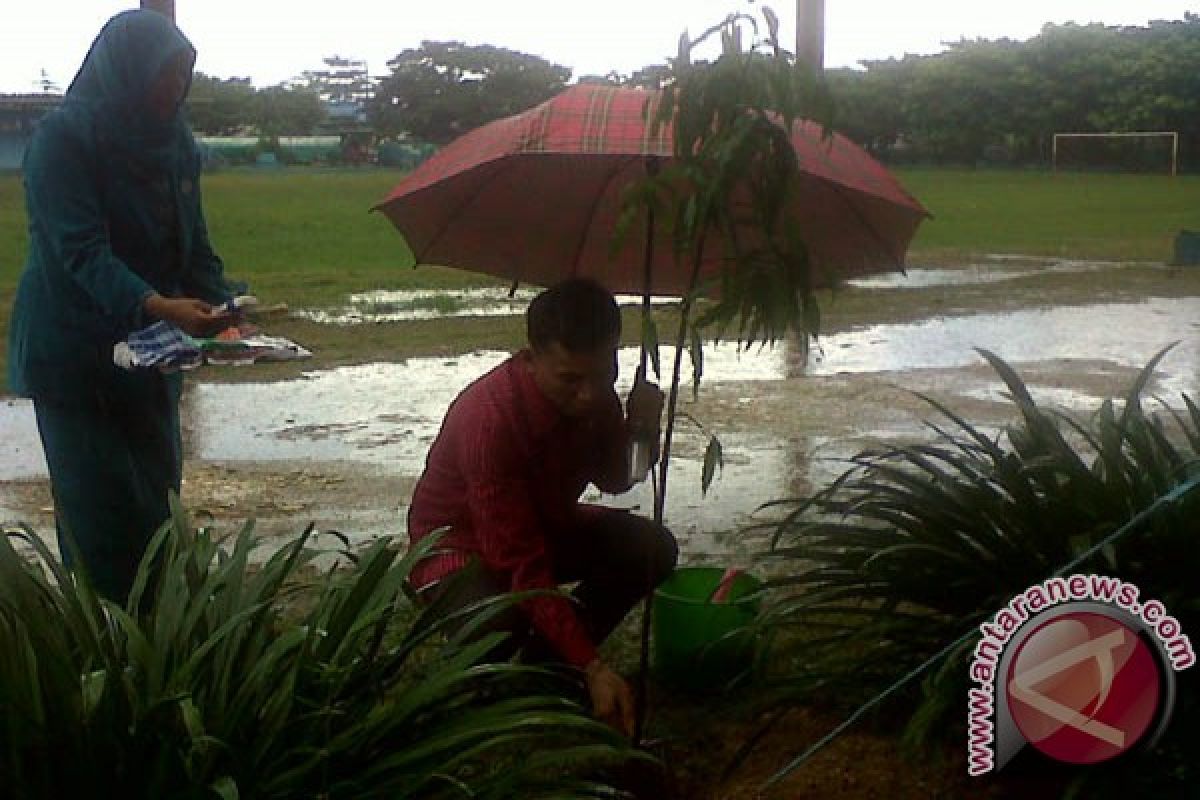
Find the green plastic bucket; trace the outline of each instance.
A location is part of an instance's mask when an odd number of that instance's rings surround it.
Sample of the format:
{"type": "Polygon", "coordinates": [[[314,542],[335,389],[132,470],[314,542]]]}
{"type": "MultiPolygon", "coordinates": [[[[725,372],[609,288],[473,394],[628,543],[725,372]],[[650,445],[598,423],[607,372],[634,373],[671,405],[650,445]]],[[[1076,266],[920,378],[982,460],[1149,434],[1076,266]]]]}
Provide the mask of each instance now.
{"type": "Polygon", "coordinates": [[[653,668],[657,679],[664,684],[690,690],[713,690],[727,687],[748,672],[754,657],[754,638],[744,628],[755,618],[760,607],[757,598],[751,596],[761,588],[761,581],[743,572],[732,580],[723,602],[710,601],[726,570],[716,567],[685,567],[678,569],[656,590],[652,618],[653,642],[653,668]]]}

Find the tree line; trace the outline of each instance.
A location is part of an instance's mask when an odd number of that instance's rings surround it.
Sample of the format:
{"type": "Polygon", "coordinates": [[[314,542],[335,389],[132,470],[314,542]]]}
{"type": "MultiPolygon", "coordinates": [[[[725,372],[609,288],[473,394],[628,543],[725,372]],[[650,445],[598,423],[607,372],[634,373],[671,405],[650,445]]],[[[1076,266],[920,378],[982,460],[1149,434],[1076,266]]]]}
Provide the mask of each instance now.
{"type": "Polygon", "coordinates": [[[215,135],[234,135],[250,131],[266,137],[311,133],[326,119],[326,113],[319,93],[311,87],[292,87],[281,85],[259,89],[253,86],[248,78],[219,78],[196,72],[187,100],[190,123],[197,132],[215,135]]]}
{"type": "Polygon", "coordinates": [[[837,128],[886,161],[907,160],[944,164],[1002,163],[1047,165],[1054,132],[1177,131],[1180,135],[1181,164],[1200,169],[1200,15],[1189,13],[1180,21],[1155,21],[1144,27],[1065,24],[1045,26],[1039,35],[1027,41],[997,40],[965,40],[950,44],[942,54],[865,62],[862,70],[834,69],[826,74],[837,104],[837,128]]]}
{"type": "MultiPolygon", "coordinates": [[[[1048,25],[1031,40],[960,40],[940,54],[863,62],[860,69],[829,69],[825,75],[836,103],[835,127],[885,161],[959,165],[1046,165],[1055,132],[1179,131],[1182,164],[1200,166],[1200,15],[1188,13],[1183,20],[1152,22],[1146,26],[1048,25]]],[[[401,52],[388,63],[389,75],[376,79],[361,75],[354,88],[363,103],[367,125],[381,138],[403,135],[440,145],[475,127],[535,105],[562,90],[571,78],[571,69],[536,56],[490,45],[428,41],[401,52]]],[[[190,100],[192,123],[203,133],[225,133],[253,126],[266,135],[310,133],[323,123],[322,103],[338,97],[336,72],[310,72],[287,85],[257,90],[245,80],[196,75],[190,100]]],[[[582,76],[579,81],[658,88],[670,73],[666,65],[649,65],[629,75],[582,76]]]]}

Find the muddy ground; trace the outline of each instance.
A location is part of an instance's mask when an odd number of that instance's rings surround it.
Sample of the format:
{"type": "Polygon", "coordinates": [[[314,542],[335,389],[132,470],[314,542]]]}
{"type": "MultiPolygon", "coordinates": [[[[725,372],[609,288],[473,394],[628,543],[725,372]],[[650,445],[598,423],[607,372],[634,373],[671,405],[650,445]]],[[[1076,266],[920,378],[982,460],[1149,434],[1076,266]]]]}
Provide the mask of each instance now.
{"type": "MultiPolygon", "coordinates": [[[[1163,346],[1179,341],[1155,375],[1149,390],[1177,408],[1180,393],[1200,391],[1200,272],[1154,264],[1087,264],[994,257],[970,265],[913,269],[908,279],[886,279],[851,287],[825,307],[826,332],[806,362],[786,345],[737,357],[726,344],[711,357],[697,399],[686,389],[680,407],[704,427],[683,421],[675,452],[667,521],[679,536],[685,561],[727,563],[747,560],[760,541],[738,531],[758,519],[760,503],[819,488],[843,470],[846,458],[875,441],[923,438],[937,416],[920,393],[947,404],[974,423],[993,429],[1014,418],[995,373],[972,348],[992,348],[1017,368],[1039,401],[1081,416],[1128,387],[1144,363],[1163,346]],[[726,457],[723,473],[706,497],[699,490],[700,461],[709,432],[722,438],[726,457]]],[[[311,523],[346,534],[357,545],[379,536],[402,535],[408,498],[445,406],[461,386],[504,356],[481,340],[449,354],[443,348],[393,361],[352,359],[263,374],[279,379],[258,384],[249,372],[233,383],[210,381],[203,370],[190,375],[184,410],[187,432],[183,501],[192,510],[233,531],[250,517],[268,542],[298,533],[311,523]]],[[[891,729],[858,728],[766,797],[1003,797],[1020,784],[1018,775],[1002,786],[966,782],[961,752],[918,764],[900,757],[891,729]]],[[[718,763],[733,752],[757,719],[730,712],[719,727],[687,716],[692,703],[672,704],[663,721],[665,754],[675,761],[674,790],[684,797],[740,798],[756,796],[762,780],[837,723],[837,713],[801,709],[749,760],[732,783],[717,784],[718,763]],[[695,733],[680,744],[678,731],[695,733]]],[[[0,397],[0,519],[22,520],[52,540],[53,507],[27,404],[0,397]]],[[[587,498],[646,510],[650,498],[645,490],[623,498],[587,498]]],[[[372,342],[403,321],[373,321],[366,311],[372,342]]]]}
{"type": "MultiPolygon", "coordinates": [[[[705,378],[695,399],[687,382],[692,370],[686,357],[680,407],[690,419],[680,420],[668,497],[668,523],[693,540],[696,559],[719,559],[760,503],[823,485],[844,468],[844,459],[874,441],[925,436],[925,422],[938,419],[920,393],[947,404],[977,424],[998,427],[1014,415],[994,372],[972,348],[987,346],[1014,364],[1040,401],[1083,415],[1130,385],[1140,366],[1162,347],[1178,340],[1149,388],[1177,406],[1180,392],[1200,389],[1200,271],[1149,264],[1093,264],[993,257],[961,268],[913,268],[907,277],[883,277],[849,288],[825,302],[826,332],[804,361],[793,344],[739,354],[730,342],[706,354],[705,378]],[[699,464],[710,433],[724,444],[726,466],[707,497],[699,492],[699,464]]],[[[264,370],[270,382],[256,382],[255,366],[236,372],[192,372],[183,406],[187,455],[183,493],[186,506],[233,526],[252,516],[263,536],[294,535],[310,523],[342,531],[357,540],[404,532],[402,515],[445,407],[461,387],[505,356],[488,341],[462,344],[462,354],[417,354],[394,361],[301,364],[284,372],[264,370]]],[[[30,410],[24,401],[0,400],[0,517],[24,520],[47,535],[52,527],[51,503],[30,410]]],[[[358,318],[376,339],[387,326],[407,324],[389,313],[394,306],[372,296],[358,318]]],[[[587,498],[629,507],[649,507],[650,491],[644,487],[622,498],[587,498]]],[[[627,385],[635,352],[628,349],[621,386],[627,385]]]]}

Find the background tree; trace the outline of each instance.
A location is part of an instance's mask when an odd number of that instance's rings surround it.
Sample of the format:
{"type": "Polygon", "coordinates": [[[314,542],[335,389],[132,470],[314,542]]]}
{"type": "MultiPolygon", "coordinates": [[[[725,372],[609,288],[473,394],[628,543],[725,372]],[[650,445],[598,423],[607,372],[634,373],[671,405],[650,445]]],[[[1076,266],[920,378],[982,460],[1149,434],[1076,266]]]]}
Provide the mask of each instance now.
{"type": "Polygon", "coordinates": [[[329,104],[366,104],[374,94],[375,81],[370,77],[366,61],[334,55],[323,59],[326,68],[322,70],[306,71],[302,73],[301,77],[290,84],[291,88],[302,88],[316,93],[322,102],[329,104]]]}
{"type": "Polygon", "coordinates": [[[941,164],[973,164],[998,160],[1047,165],[1053,133],[1163,130],[1180,132],[1182,165],[1200,164],[1200,15],[1188,13],[1181,21],[1155,21],[1144,27],[1064,24],[1045,26],[1039,35],[1026,42],[977,40],[956,42],[941,54],[863,63],[863,69],[829,70],[829,82],[839,98],[836,127],[881,157],[914,159],[941,164]]]}
{"type": "Polygon", "coordinates": [[[618,86],[624,85],[627,79],[620,73],[614,70],[610,70],[609,72],[603,75],[593,74],[579,76],[575,82],[581,85],[595,85],[618,86]]]}
{"type": "Polygon", "coordinates": [[[474,46],[455,41],[446,42],[424,41],[420,47],[403,51],[387,63],[392,73],[380,82],[368,116],[377,132],[384,134],[408,133],[430,142],[443,144],[463,133],[490,121],[522,111],[547,99],[563,89],[571,74],[569,68],[554,64],[540,57],[489,45],[474,46]]]}
{"type": "Polygon", "coordinates": [[[633,72],[629,78],[623,81],[624,85],[658,90],[665,87],[673,78],[672,69],[666,64],[656,64],[643,67],[633,72]]]}
{"type": "Polygon", "coordinates": [[[963,40],[953,45],[942,57],[921,59],[913,62],[905,100],[907,133],[914,148],[933,160],[975,164],[985,159],[989,146],[1003,147],[1012,132],[1015,108],[1019,106],[1011,92],[1016,62],[1015,44],[1008,40],[992,42],[963,40]]]}
{"type": "Polygon", "coordinates": [[[826,69],[825,76],[831,94],[838,99],[835,120],[837,129],[878,157],[890,156],[906,131],[904,107],[904,93],[901,89],[911,65],[906,62],[916,56],[908,56],[905,61],[890,60],[870,63],[869,74],[853,69],[826,69]]]}
{"type": "Polygon", "coordinates": [[[634,71],[629,77],[612,69],[606,75],[588,75],[580,76],[577,80],[578,84],[635,87],[657,90],[661,89],[672,80],[671,68],[665,63],[646,66],[634,71]]]}
{"type": "Polygon", "coordinates": [[[267,137],[276,137],[282,135],[308,135],[327,116],[318,94],[310,89],[288,88],[280,85],[261,90],[257,93],[255,119],[260,133],[267,137]]]}
{"type": "Polygon", "coordinates": [[[235,78],[221,79],[198,72],[194,75],[187,101],[187,110],[193,128],[200,133],[219,135],[232,135],[252,126],[255,121],[256,90],[251,84],[249,78],[235,78]]]}

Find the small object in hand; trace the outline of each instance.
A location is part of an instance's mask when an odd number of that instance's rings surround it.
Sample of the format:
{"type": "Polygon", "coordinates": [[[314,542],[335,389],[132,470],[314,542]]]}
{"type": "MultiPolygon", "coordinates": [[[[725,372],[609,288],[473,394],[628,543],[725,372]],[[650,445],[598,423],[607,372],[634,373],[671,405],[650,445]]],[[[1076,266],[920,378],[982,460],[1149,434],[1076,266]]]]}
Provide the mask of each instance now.
{"type": "Polygon", "coordinates": [[[734,567],[726,569],[711,597],[710,601],[715,604],[720,604],[727,601],[734,582],[742,573],[741,569],[734,567]]]}
{"type": "Polygon", "coordinates": [[[653,453],[659,437],[658,416],[661,412],[661,402],[653,420],[647,419],[645,410],[646,396],[658,391],[658,387],[645,379],[645,366],[640,366],[637,370],[629,398],[630,447],[629,454],[629,478],[632,483],[640,483],[646,479],[654,458],[653,453]],[[640,399],[640,406],[634,406],[640,399]]]}
{"type": "Polygon", "coordinates": [[[653,441],[641,431],[634,431],[630,447],[630,458],[629,473],[631,482],[640,483],[647,478],[649,471],[653,441]]]}
{"type": "Polygon", "coordinates": [[[259,303],[257,297],[252,295],[238,295],[214,310],[218,313],[233,313],[237,312],[246,313],[251,313],[258,307],[259,303]]]}
{"type": "Polygon", "coordinates": [[[164,371],[192,368],[202,362],[202,354],[197,341],[175,326],[165,321],[159,321],[147,327],[131,333],[126,340],[116,343],[113,348],[112,356],[114,364],[123,369],[130,370],[141,367],[156,367],[164,371]]]}

